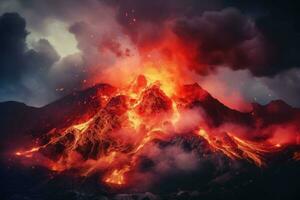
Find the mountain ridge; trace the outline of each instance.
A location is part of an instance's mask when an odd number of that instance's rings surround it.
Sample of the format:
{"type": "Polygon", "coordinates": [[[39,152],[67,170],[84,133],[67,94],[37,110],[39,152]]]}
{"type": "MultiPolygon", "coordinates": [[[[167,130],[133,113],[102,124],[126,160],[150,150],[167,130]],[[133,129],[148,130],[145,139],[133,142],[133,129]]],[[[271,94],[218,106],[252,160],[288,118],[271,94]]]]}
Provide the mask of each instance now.
{"type": "MultiPolygon", "coordinates": [[[[4,128],[1,135],[11,135],[20,134],[20,130],[24,130],[22,134],[38,135],[49,131],[53,128],[57,128],[61,126],[67,126],[73,123],[77,120],[79,124],[83,120],[96,113],[103,105],[101,98],[103,95],[109,97],[116,93],[117,89],[108,84],[98,84],[94,86],[81,91],[75,92],[48,104],[42,107],[35,107],[29,106],[23,103],[14,101],[0,102],[0,111],[1,115],[0,120],[0,126],[4,128]],[[18,122],[16,126],[10,126],[13,124],[17,121],[18,122]],[[87,114],[84,118],[83,116],[87,114]]],[[[198,92],[198,96],[193,96],[189,97],[193,102],[191,107],[198,107],[202,108],[211,120],[212,125],[218,126],[224,123],[238,123],[254,125],[255,123],[255,118],[264,118],[264,120],[271,118],[265,125],[276,123],[284,123],[292,120],[300,116],[300,109],[291,106],[281,100],[274,100],[264,106],[256,103],[252,103],[253,109],[249,112],[242,112],[228,107],[212,96],[198,84],[191,84],[184,87],[190,87],[191,92],[194,95],[198,92]],[[199,96],[199,93],[204,94],[204,98],[199,96]]]]}

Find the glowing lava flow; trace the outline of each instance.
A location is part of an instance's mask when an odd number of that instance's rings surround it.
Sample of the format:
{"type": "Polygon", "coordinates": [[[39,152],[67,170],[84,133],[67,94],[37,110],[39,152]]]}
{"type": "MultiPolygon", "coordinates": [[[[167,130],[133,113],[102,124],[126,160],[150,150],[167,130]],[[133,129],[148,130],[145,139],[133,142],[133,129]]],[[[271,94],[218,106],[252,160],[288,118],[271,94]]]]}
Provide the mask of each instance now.
{"type": "Polygon", "coordinates": [[[209,143],[211,148],[222,152],[226,155],[232,159],[246,159],[254,163],[258,166],[264,166],[265,162],[264,158],[267,154],[276,152],[281,150],[281,146],[275,145],[276,146],[266,143],[259,143],[241,139],[237,137],[230,133],[224,133],[221,135],[211,135],[207,133],[203,128],[198,131],[198,135],[202,137],[209,143]]]}
{"type": "MultiPolygon", "coordinates": [[[[160,82],[156,81],[148,82],[144,76],[138,76],[136,81],[132,84],[124,91],[120,91],[119,94],[109,100],[106,106],[102,109],[92,118],[86,122],[74,125],[63,130],[59,130],[53,133],[47,135],[49,141],[39,146],[27,151],[18,151],[15,155],[30,157],[35,153],[45,154],[52,150],[55,152],[50,152],[50,157],[44,165],[55,171],[62,171],[77,167],[79,160],[85,163],[79,167],[82,175],[88,175],[98,169],[107,171],[103,181],[110,184],[116,184],[120,185],[125,183],[125,175],[135,164],[135,160],[140,150],[154,139],[165,137],[160,130],[163,123],[169,120],[169,118],[174,119],[178,118],[178,111],[174,103],[164,93],[160,87],[160,82]],[[59,153],[54,150],[59,146],[63,146],[63,151],[59,153]],[[121,158],[125,160],[125,164],[120,163],[121,158]],[[127,132],[125,135],[119,135],[123,132],[127,132]],[[124,165],[124,167],[118,167],[124,165]]],[[[171,91],[171,86],[166,87],[171,91]]]]}
{"type": "Polygon", "coordinates": [[[15,153],[17,156],[22,156],[31,157],[33,153],[39,151],[39,149],[42,147],[35,147],[31,148],[31,149],[26,151],[20,152],[19,151],[15,153]]]}
{"type": "Polygon", "coordinates": [[[131,167],[127,166],[121,169],[117,169],[113,170],[114,171],[105,178],[104,179],[105,182],[109,184],[115,184],[120,185],[125,184],[125,181],[124,174],[130,170],[130,168],[131,167]]]}
{"type": "MultiPolygon", "coordinates": [[[[174,136],[182,134],[177,128],[177,123],[180,122],[182,113],[187,109],[192,108],[190,101],[200,102],[209,95],[198,88],[196,84],[185,87],[188,90],[193,89],[197,92],[185,91],[189,94],[187,99],[182,99],[182,95],[179,91],[175,82],[169,80],[162,81],[167,74],[158,74],[151,69],[145,72],[145,76],[141,75],[125,89],[119,90],[116,95],[108,98],[105,105],[91,118],[86,122],[50,132],[43,139],[40,145],[32,148],[26,151],[19,151],[14,154],[17,156],[23,156],[28,158],[36,156],[42,157],[44,159],[36,159],[32,158],[34,164],[40,164],[56,171],[63,171],[71,169],[77,169],[82,176],[88,176],[96,172],[100,172],[103,176],[102,181],[109,185],[123,185],[128,183],[127,176],[136,169],[140,154],[156,140],[165,141],[174,136]],[[177,101],[178,97],[181,97],[181,102],[177,101]]],[[[268,144],[266,141],[261,143],[242,139],[231,133],[226,132],[220,133],[212,128],[205,130],[199,124],[191,130],[186,130],[184,134],[190,134],[196,137],[200,137],[207,141],[212,150],[221,152],[225,155],[232,159],[245,159],[254,163],[258,166],[264,166],[266,155],[282,150],[281,146],[268,144]]]]}

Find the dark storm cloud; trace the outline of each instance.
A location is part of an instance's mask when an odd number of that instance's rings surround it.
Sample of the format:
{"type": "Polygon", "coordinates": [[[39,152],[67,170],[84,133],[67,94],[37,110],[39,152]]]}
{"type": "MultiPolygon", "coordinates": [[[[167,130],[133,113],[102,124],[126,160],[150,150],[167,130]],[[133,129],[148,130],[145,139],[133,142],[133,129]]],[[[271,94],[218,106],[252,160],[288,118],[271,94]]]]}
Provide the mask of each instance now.
{"type": "MultiPolygon", "coordinates": [[[[113,53],[101,55],[100,50],[100,44],[103,43],[103,36],[108,35],[114,39],[119,32],[114,26],[115,22],[113,17],[112,8],[108,9],[101,3],[95,0],[79,1],[25,1],[12,0],[16,11],[22,13],[22,17],[15,13],[15,21],[11,20],[5,20],[0,37],[2,36],[1,40],[7,42],[3,48],[4,53],[0,55],[4,62],[1,66],[1,78],[0,101],[9,100],[15,100],[25,102],[37,106],[43,105],[53,100],[76,90],[82,89],[84,83],[88,80],[87,73],[91,71],[95,74],[99,74],[104,67],[109,66],[115,61],[115,55],[119,55],[120,44],[118,47],[118,41],[113,40],[109,43],[105,43],[107,47],[108,51],[113,53]],[[48,40],[39,38],[48,37],[51,41],[51,33],[55,32],[57,22],[61,23],[69,33],[74,35],[77,45],[77,52],[61,57],[57,53],[55,48],[63,48],[56,45],[52,46],[48,40]],[[5,30],[8,26],[16,31],[5,30]],[[33,33],[32,37],[27,37],[31,34],[26,29],[26,28],[33,33]]],[[[129,54],[122,48],[122,55],[129,54]]],[[[5,11],[4,7],[0,7],[0,13],[5,11]]],[[[61,32],[58,29],[56,36],[61,32]]],[[[69,48],[67,42],[66,49],[69,48]]],[[[9,0],[4,2],[8,4],[9,0]]]]}
{"type": "Polygon", "coordinates": [[[124,28],[124,32],[128,34],[135,43],[139,46],[147,45],[160,40],[163,35],[163,32],[165,28],[165,24],[168,20],[172,20],[184,16],[192,17],[200,14],[206,10],[215,10],[221,8],[221,4],[219,0],[204,1],[200,0],[189,0],[185,1],[177,0],[168,0],[162,1],[156,0],[152,1],[142,0],[115,0],[111,1],[103,1],[117,8],[117,13],[116,17],[118,21],[124,28]]]}
{"type": "Polygon", "coordinates": [[[269,56],[266,43],[263,39],[263,35],[257,30],[254,20],[246,16],[238,10],[233,8],[228,8],[224,9],[224,2],[220,1],[115,1],[117,5],[117,18],[120,24],[123,26],[125,31],[138,46],[142,46],[155,43],[164,37],[164,31],[168,28],[166,24],[171,22],[174,32],[183,43],[188,43],[197,44],[197,52],[196,63],[191,64],[193,68],[202,75],[221,65],[225,65],[235,70],[240,69],[249,69],[254,75],[262,75],[268,66],[268,60],[269,56]]]}
{"type": "Polygon", "coordinates": [[[210,69],[214,69],[216,66],[225,65],[235,70],[242,69],[249,69],[256,76],[273,76],[285,70],[300,66],[300,59],[298,55],[300,52],[299,22],[300,23],[298,11],[299,5],[293,1],[287,1],[284,3],[280,3],[272,1],[238,1],[234,0],[206,1],[157,1],[130,0],[120,1],[117,0],[113,1],[103,1],[117,7],[117,19],[127,33],[137,45],[142,45],[152,43],[161,39],[165,26],[165,22],[172,20],[175,21],[175,31],[179,38],[193,42],[198,44],[199,56],[199,64],[208,64],[208,69],[204,69],[196,68],[198,72],[204,73],[210,69]]]}
{"type": "Polygon", "coordinates": [[[256,24],[258,28],[262,33],[265,39],[269,46],[269,51],[271,56],[268,65],[272,66],[261,72],[261,75],[271,75],[276,74],[287,69],[300,66],[300,33],[299,24],[293,24],[289,21],[287,24],[284,20],[279,19],[275,19],[271,16],[265,16],[257,19],[256,24]]]}
{"type": "MultiPolygon", "coordinates": [[[[173,31],[180,40],[189,42],[197,45],[196,63],[191,66],[200,74],[213,75],[217,69],[225,66],[231,70],[246,70],[250,70],[249,81],[255,81],[257,77],[267,77],[263,84],[280,97],[284,95],[289,96],[288,102],[299,102],[297,95],[291,95],[299,90],[297,80],[290,72],[294,71],[297,75],[300,64],[299,13],[298,15],[299,5],[294,1],[288,0],[283,3],[273,1],[203,0],[151,0],[85,0],[64,1],[54,0],[29,0],[25,1],[17,0],[5,0],[0,3],[0,12],[5,13],[8,4],[12,2],[9,10],[16,10],[25,17],[26,21],[17,14],[5,14],[0,18],[0,52],[1,66],[0,70],[1,100],[8,94],[11,99],[24,100],[20,98],[14,98],[12,94],[27,94],[38,91],[32,88],[42,87],[44,92],[49,93],[57,87],[65,87],[67,92],[79,87],[83,79],[87,78],[85,72],[97,63],[97,68],[91,69],[96,73],[100,72],[104,66],[109,66],[121,55],[130,55],[123,46],[124,37],[128,36],[137,47],[161,41],[163,33],[166,29],[173,31]],[[80,52],[60,59],[54,48],[48,41],[43,39],[37,42],[28,49],[26,41],[29,32],[25,30],[28,23],[27,28],[38,34],[46,31],[51,20],[61,21],[75,37],[80,52]],[[280,80],[284,80],[285,85],[289,87],[288,94],[278,91],[280,80]],[[103,44],[113,55],[102,50],[99,44],[103,44]]],[[[252,94],[247,93],[248,98],[264,92],[255,90],[252,94]]]]}
{"type": "Polygon", "coordinates": [[[258,0],[254,1],[244,1],[230,0],[226,1],[227,5],[235,6],[247,13],[251,14],[251,11],[255,18],[255,22],[258,29],[262,34],[269,47],[268,51],[270,55],[270,58],[268,63],[270,67],[266,68],[258,73],[265,76],[277,74],[282,71],[295,67],[300,67],[300,60],[299,56],[300,50],[300,17],[299,12],[300,6],[299,2],[292,0],[288,0],[283,2],[279,1],[273,1],[269,0],[261,1],[258,0]]]}
{"type": "Polygon", "coordinates": [[[0,57],[1,63],[0,74],[0,78],[1,82],[7,80],[15,79],[18,78],[19,73],[27,69],[22,66],[25,47],[26,49],[25,40],[27,35],[27,31],[25,29],[26,24],[24,19],[19,16],[18,14],[14,13],[8,13],[10,14],[5,14],[0,17],[0,57]],[[20,59],[14,59],[18,57],[20,59]]]}
{"type": "MultiPolygon", "coordinates": [[[[154,42],[161,39],[165,26],[165,22],[173,21],[173,30],[183,42],[188,41],[197,45],[198,55],[197,59],[200,65],[193,66],[199,74],[214,74],[214,69],[225,66],[233,70],[227,79],[238,81],[231,83],[235,85],[245,76],[235,79],[241,74],[248,74],[246,79],[247,83],[238,88],[232,87],[235,92],[240,92],[246,100],[266,103],[275,98],[283,99],[292,105],[299,106],[299,76],[300,56],[299,30],[300,24],[299,3],[289,0],[284,2],[272,1],[242,1],[234,0],[212,1],[142,1],[126,0],[124,1],[106,1],[117,8],[117,19],[127,33],[138,46],[154,42]],[[250,70],[250,75],[244,70],[250,70]]],[[[224,84],[229,83],[225,80],[224,84]]]]}
{"type": "Polygon", "coordinates": [[[65,1],[55,0],[42,0],[44,1],[36,0],[27,0],[25,1],[21,0],[17,0],[21,6],[23,10],[27,9],[30,11],[34,11],[33,15],[41,17],[39,18],[41,19],[36,19],[37,25],[41,25],[42,24],[44,19],[46,19],[50,17],[61,19],[71,18],[77,16],[78,16],[78,10],[80,10],[83,12],[87,12],[96,1],[94,0],[88,0],[84,1],[80,0],[74,0],[70,1],[70,0],[65,1]],[[76,12],[73,11],[77,10],[76,12]]]}
{"type": "Polygon", "coordinates": [[[44,39],[38,41],[35,45],[34,49],[27,49],[26,38],[29,33],[26,31],[26,22],[18,13],[5,13],[0,18],[0,89],[1,99],[5,98],[6,95],[9,99],[13,96],[17,96],[24,99],[28,96],[31,96],[33,92],[31,86],[35,85],[35,89],[39,88],[39,84],[41,85],[46,84],[47,74],[53,64],[59,60],[59,56],[49,42],[44,39]],[[35,80],[25,84],[23,82],[27,78],[35,80]]]}
{"type": "MultiPolygon", "coordinates": [[[[116,17],[118,21],[136,44],[142,45],[154,42],[161,38],[164,27],[166,21],[180,19],[181,26],[198,31],[199,26],[196,21],[203,15],[203,12],[212,11],[223,13],[222,9],[232,7],[241,11],[239,15],[240,19],[236,18],[232,18],[227,20],[239,20],[246,23],[245,26],[250,22],[243,20],[248,16],[261,36],[250,41],[246,40],[240,42],[248,43],[242,46],[237,46],[234,42],[230,48],[220,50],[216,47],[212,52],[209,48],[208,57],[204,62],[208,64],[213,68],[219,63],[226,64],[233,69],[248,69],[256,76],[272,76],[284,70],[299,66],[300,62],[298,54],[300,53],[299,24],[300,23],[298,11],[299,5],[296,1],[288,0],[283,3],[282,2],[267,0],[261,1],[215,0],[211,1],[203,0],[154,0],[150,1],[146,0],[92,0],[82,1],[78,0],[70,1],[49,1],[30,0],[26,1],[19,1],[22,8],[30,10],[35,15],[40,17],[32,17],[31,20],[36,20],[35,24],[39,24],[49,17],[72,20],[70,19],[78,17],[78,10],[80,13],[97,12],[94,8],[98,8],[99,12],[104,10],[96,6],[104,3],[116,9],[116,17]],[[183,17],[185,20],[185,27],[183,24],[183,17]]],[[[234,31],[229,31],[225,30],[227,35],[215,32],[214,38],[219,38],[230,39],[236,36],[234,31]]],[[[226,21],[227,25],[233,25],[238,21],[226,21]]],[[[195,42],[199,42],[199,37],[194,32],[195,42]]],[[[202,49],[200,45],[199,53],[207,50],[206,48],[202,49]]],[[[212,25],[223,27],[224,25],[215,23],[212,25]]],[[[179,36],[188,34],[182,30],[179,36]]],[[[217,43],[210,40],[212,46],[217,43]]],[[[244,24],[236,24],[239,26],[244,24]]]]}
{"type": "Polygon", "coordinates": [[[174,28],[175,32],[183,42],[187,42],[198,45],[196,46],[198,52],[197,57],[199,65],[192,68],[203,75],[215,67],[225,65],[230,67],[235,70],[248,68],[252,72],[256,74],[257,69],[265,64],[264,56],[265,56],[263,41],[261,41],[261,36],[257,31],[255,25],[251,20],[251,19],[243,15],[238,10],[231,8],[220,11],[206,11],[200,16],[192,19],[186,18],[178,20],[174,28]]]}
{"type": "Polygon", "coordinates": [[[1,63],[0,72],[1,84],[3,84],[7,81],[15,81],[19,79],[22,75],[26,73],[37,72],[47,70],[59,59],[58,55],[51,45],[47,40],[40,40],[36,45],[36,49],[27,49],[26,42],[26,36],[29,34],[26,30],[26,25],[25,21],[21,16],[16,13],[4,13],[0,18],[0,57],[1,63]]]}
{"type": "Polygon", "coordinates": [[[163,1],[157,0],[150,1],[144,0],[104,0],[102,1],[108,4],[117,7],[118,11],[118,16],[117,14],[118,19],[121,23],[125,25],[130,22],[128,18],[124,18],[124,16],[127,12],[128,17],[135,17],[144,22],[159,23],[169,18],[177,16],[193,16],[198,15],[202,12],[206,10],[214,10],[222,8],[222,2],[219,0],[213,0],[209,1],[201,0],[184,0],[186,1],[178,0],[167,0],[163,1]]]}

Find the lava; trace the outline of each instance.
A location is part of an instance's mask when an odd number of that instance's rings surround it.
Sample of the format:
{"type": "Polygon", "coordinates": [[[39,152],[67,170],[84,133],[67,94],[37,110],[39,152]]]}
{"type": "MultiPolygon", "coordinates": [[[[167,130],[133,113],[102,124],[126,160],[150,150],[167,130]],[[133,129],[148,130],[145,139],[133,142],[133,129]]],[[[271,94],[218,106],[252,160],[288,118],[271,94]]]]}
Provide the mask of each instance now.
{"type": "Polygon", "coordinates": [[[212,149],[217,150],[222,152],[229,157],[233,159],[246,159],[254,163],[258,166],[263,166],[266,164],[264,158],[267,154],[273,153],[280,150],[281,146],[277,144],[273,145],[266,142],[262,143],[255,142],[242,139],[230,133],[223,133],[223,135],[217,135],[213,136],[207,133],[203,128],[198,131],[198,135],[204,138],[210,145],[212,149]]]}
{"type": "Polygon", "coordinates": [[[125,184],[125,181],[124,174],[131,169],[129,168],[131,167],[127,166],[125,168],[118,170],[119,169],[112,170],[114,171],[105,178],[104,179],[105,182],[109,184],[115,184],[120,185],[125,184]]]}
{"type": "MultiPolygon", "coordinates": [[[[105,104],[89,119],[84,122],[66,127],[53,130],[40,138],[40,144],[28,150],[15,152],[16,156],[31,159],[33,163],[43,165],[51,170],[60,172],[76,168],[81,176],[88,176],[99,171],[102,175],[102,182],[108,185],[127,185],[130,174],[137,169],[141,153],[151,147],[155,141],[167,141],[174,136],[183,135],[191,135],[202,138],[208,144],[212,151],[217,151],[234,160],[246,160],[260,167],[267,165],[268,156],[280,152],[285,148],[280,143],[272,144],[266,140],[258,141],[243,138],[234,133],[227,130],[221,130],[203,114],[204,121],[183,131],[178,127],[182,120],[185,111],[199,105],[211,105],[212,97],[197,84],[181,86],[170,78],[168,72],[159,73],[150,67],[144,75],[140,75],[127,86],[119,90],[111,97],[105,96],[105,104]],[[44,159],[34,159],[40,156],[44,159]]],[[[226,117],[237,115],[235,111],[223,108],[226,117]]],[[[298,152],[293,158],[299,159],[298,152]]]]}

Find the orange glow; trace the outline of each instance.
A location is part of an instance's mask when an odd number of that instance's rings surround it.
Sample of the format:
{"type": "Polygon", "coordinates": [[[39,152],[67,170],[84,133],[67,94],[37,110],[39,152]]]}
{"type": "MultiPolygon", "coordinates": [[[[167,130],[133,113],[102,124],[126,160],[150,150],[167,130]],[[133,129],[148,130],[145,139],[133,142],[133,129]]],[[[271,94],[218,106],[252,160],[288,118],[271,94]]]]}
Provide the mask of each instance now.
{"type": "Polygon", "coordinates": [[[85,131],[87,129],[90,122],[90,119],[89,121],[76,125],[73,126],[73,128],[78,129],[80,131],[85,131]]]}
{"type": "MultiPolygon", "coordinates": [[[[177,133],[176,126],[179,120],[195,121],[194,116],[183,115],[184,109],[191,109],[190,102],[204,100],[210,95],[202,90],[193,90],[195,85],[189,85],[189,87],[181,87],[181,75],[177,68],[178,64],[172,59],[159,64],[152,62],[145,62],[143,66],[143,75],[139,75],[119,89],[114,96],[107,96],[96,98],[104,104],[95,115],[72,125],[47,133],[45,142],[26,151],[15,151],[16,156],[23,156],[45,166],[54,171],[60,172],[71,169],[78,169],[81,176],[87,176],[99,171],[103,176],[102,182],[111,185],[126,186],[130,179],[131,172],[138,169],[138,160],[142,153],[155,145],[155,141],[164,141],[180,134],[189,134],[193,137],[200,137],[207,141],[210,150],[220,152],[231,159],[244,159],[261,167],[267,164],[266,159],[267,155],[281,150],[284,146],[277,140],[275,144],[267,141],[258,142],[239,137],[234,133],[223,131],[206,126],[200,129],[200,124],[193,125],[193,130],[188,130],[183,133],[177,133]],[[35,160],[33,156],[38,152],[43,161],[35,160]],[[49,151],[50,157],[44,156],[42,150],[49,151]],[[56,146],[62,147],[58,154],[55,150],[56,146]]],[[[295,159],[300,156],[294,154],[295,159]]]]}
{"type": "Polygon", "coordinates": [[[203,129],[198,130],[198,135],[202,137],[207,140],[207,141],[213,149],[223,152],[224,154],[233,159],[246,159],[251,161],[258,166],[264,166],[265,162],[264,158],[267,154],[277,152],[281,146],[280,144],[274,145],[267,143],[260,143],[244,140],[238,137],[231,133],[227,133],[221,136],[217,135],[212,136],[203,129]]]}
{"type": "Polygon", "coordinates": [[[15,153],[15,155],[20,156],[25,156],[29,157],[31,154],[40,150],[40,147],[34,147],[29,150],[21,152],[19,151],[15,153]]]}
{"type": "MultiPolygon", "coordinates": [[[[99,155],[94,162],[88,161],[81,166],[85,166],[81,174],[86,176],[99,168],[105,169],[105,166],[112,165],[109,169],[111,173],[105,177],[103,181],[110,184],[116,184],[120,185],[125,184],[124,174],[134,168],[136,155],[149,143],[153,140],[158,138],[162,139],[165,135],[161,126],[165,119],[168,123],[176,122],[180,115],[175,102],[171,100],[176,90],[176,82],[172,80],[172,76],[168,71],[158,70],[149,66],[145,72],[146,76],[138,76],[136,80],[119,92],[119,95],[125,95],[130,97],[125,107],[127,119],[132,129],[132,140],[130,144],[130,151],[125,149],[129,148],[120,143],[118,148],[114,148],[108,149],[108,153],[103,152],[103,155],[99,155]],[[152,106],[163,106],[157,109],[163,109],[160,114],[152,113],[150,118],[144,118],[143,114],[139,110],[142,103],[147,103],[151,106],[142,112],[149,112],[147,109],[152,109],[152,106]],[[124,168],[120,169],[114,169],[115,165],[123,159],[128,160],[124,168]],[[143,95],[150,95],[152,99],[156,94],[155,98],[161,98],[160,103],[156,105],[157,102],[152,100],[148,102],[143,95]],[[164,109],[169,109],[170,115],[165,115],[164,109]],[[170,104],[160,105],[166,100],[170,101],[170,104]],[[128,158],[121,152],[127,150],[128,158]],[[154,93],[152,94],[152,89],[154,93]]],[[[114,128],[109,124],[116,119],[111,118],[111,111],[102,110],[98,113],[105,115],[98,119],[97,115],[82,123],[73,125],[65,129],[59,134],[49,133],[51,139],[45,144],[23,152],[17,151],[16,156],[21,156],[30,157],[33,153],[46,148],[57,143],[65,142],[68,146],[65,150],[64,156],[55,162],[48,162],[49,168],[54,171],[63,171],[77,165],[76,159],[73,155],[81,145],[85,145],[86,141],[93,141],[95,144],[101,142],[109,144],[113,142],[107,132],[114,128]],[[102,129],[95,132],[96,128],[94,123],[102,123],[102,129]],[[71,133],[74,137],[73,140],[70,136],[71,133]],[[98,122],[100,118],[103,121],[98,122]]]]}
{"type": "Polygon", "coordinates": [[[110,174],[104,179],[107,184],[112,184],[121,185],[125,184],[125,179],[124,174],[129,171],[130,168],[127,166],[125,166],[125,167],[121,169],[117,169],[113,170],[111,174],[110,174]]]}
{"type": "Polygon", "coordinates": [[[293,159],[299,161],[300,159],[300,152],[295,152],[293,156],[293,159]]]}
{"type": "Polygon", "coordinates": [[[154,67],[156,66],[152,63],[146,63],[145,66],[144,74],[147,79],[151,85],[156,83],[160,85],[161,89],[165,92],[166,95],[170,97],[174,95],[176,91],[177,84],[173,73],[172,75],[167,69],[162,66],[160,68],[154,67]]]}

